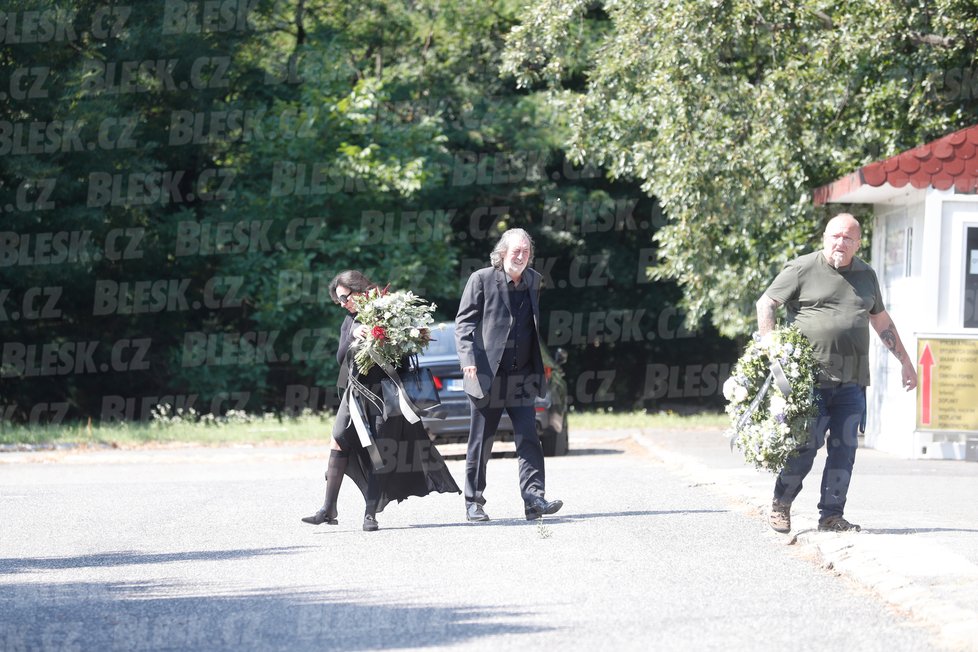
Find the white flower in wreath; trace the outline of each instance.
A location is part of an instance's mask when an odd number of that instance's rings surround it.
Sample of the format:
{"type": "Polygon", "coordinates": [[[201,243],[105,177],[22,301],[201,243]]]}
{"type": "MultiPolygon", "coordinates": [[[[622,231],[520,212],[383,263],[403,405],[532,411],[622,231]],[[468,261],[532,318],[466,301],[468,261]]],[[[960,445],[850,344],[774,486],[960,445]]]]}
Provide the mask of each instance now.
{"type": "Polygon", "coordinates": [[[772,416],[777,421],[781,422],[785,417],[788,405],[786,400],[783,397],[776,395],[770,397],[769,410],[772,416]]]}
{"type": "Polygon", "coordinates": [[[723,386],[723,393],[725,398],[732,404],[739,404],[746,400],[748,392],[744,386],[738,383],[734,377],[730,377],[725,382],[723,386]]]}

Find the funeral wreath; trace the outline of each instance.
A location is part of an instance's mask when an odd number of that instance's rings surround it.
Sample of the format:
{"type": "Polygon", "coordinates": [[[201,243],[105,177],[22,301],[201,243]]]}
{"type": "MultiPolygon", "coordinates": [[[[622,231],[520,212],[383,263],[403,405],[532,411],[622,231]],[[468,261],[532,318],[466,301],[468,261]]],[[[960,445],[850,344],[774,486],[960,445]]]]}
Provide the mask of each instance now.
{"type": "Polygon", "coordinates": [[[724,383],[723,392],[727,402],[726,411],[731,419],[731,426],[726,434],[743,453],[746,460],[758,468],[779,472],[797,448],[807,441],[812,421],[817,415],[814,392],[818,366],[811,344],[795,325],[774,330],[768,337],[762,338],[756,333],[733,369],[730,378],[724,383]]]}

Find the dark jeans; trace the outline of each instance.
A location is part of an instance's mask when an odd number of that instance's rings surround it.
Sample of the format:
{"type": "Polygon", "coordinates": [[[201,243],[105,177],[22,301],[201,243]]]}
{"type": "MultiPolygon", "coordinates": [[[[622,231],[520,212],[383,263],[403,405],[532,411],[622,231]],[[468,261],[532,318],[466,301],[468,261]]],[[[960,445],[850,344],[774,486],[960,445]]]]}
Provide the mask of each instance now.
{"type": "Polygon", "coordinates": [[[519,472],[521,492],[524,502],[544,497],[545,478],[543,450],[536,429],[533,394],[535,387],[528,383],[529,375],[500,373],[494,378],[490,392],[486,397],[477,400],[470,397],[472,415],[466,458],[465,499],[467,503],[486,504],[483,495],[486,485],[486,471],[499,421],[504,410],[508,413],[514,429],[514,438],[519,464],[519,472]]]}
{"type": "Polygon", "coordinates": [[[826,443],[826,431],[829,431],[826,461],[821,481],[821,497],[818,507],[822,518],[843,515],[858,442],[858,431],[865,409],[865,394],[862,386],[851,382],[830,388],[818,388],[815,392],[818,414],[810,434],[809,442],[799,448],[795,456],[791,458],[776,480],[774,498],[783,503],[791,503],[802,489],[803,480],[811,469],[818,449],[826,443]]]}

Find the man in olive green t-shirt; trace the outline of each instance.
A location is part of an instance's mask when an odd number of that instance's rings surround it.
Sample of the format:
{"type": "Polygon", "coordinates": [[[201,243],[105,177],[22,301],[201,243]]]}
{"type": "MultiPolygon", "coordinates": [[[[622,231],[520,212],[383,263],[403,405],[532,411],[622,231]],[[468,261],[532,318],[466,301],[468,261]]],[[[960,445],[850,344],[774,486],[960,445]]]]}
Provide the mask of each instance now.
{"type": "Polygon", "coordinates": [[[817,452],[829,434],[827,457],[821,484],[819,531],[859,531],[859,526],[848,522],[843,515],[857,444],[858,430],[865,408],[865,388],[869,383],[869,324],[873,327],[884,344],[902,364],[902,383],[907,392],[916,387],[917,377],[913,362],[907,353],[894,325],[884,306],[876,274],[865,262],[855,257],[861,238],[860,224],[852,215],[843,213],[830,219],[823,235],[823,248],[789,262],[756,303],[759,331],[762,339],[774,329],[777,308],[785,304],[789,324],[795,324],[811,343],[821,367],[815,391],[818,415],[807,443],[800,447],[778,476],[769,520],[772,528],[780,532],[790,532],[790,505],[802,488],[802,481],[811,469],[817,452]]]}

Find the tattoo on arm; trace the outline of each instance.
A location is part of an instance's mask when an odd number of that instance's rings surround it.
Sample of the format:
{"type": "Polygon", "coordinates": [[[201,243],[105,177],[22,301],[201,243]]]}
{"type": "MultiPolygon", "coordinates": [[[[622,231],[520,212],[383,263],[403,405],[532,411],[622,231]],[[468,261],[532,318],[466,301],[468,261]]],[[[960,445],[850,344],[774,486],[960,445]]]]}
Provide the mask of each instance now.
{"type": "Polygon", "coordinates": [[[775,317],[778,304],[764,295],[757,303],[758,332],[764,335],[775,329],[775,317]]]}
{"type": "Polygon", "coordinates": [[[896,336],[895,327],[892,321],[878,334],[886,347],[892,351],[896,346],[896,336]]]}
{"type": "Polygon", "coordinates": [[[902,362],[903,356],[897,349],[897,339],[895,327],[892,321],[879,334],[879,336],[887,348],[892,351],[896,358],[902,362]]]}

